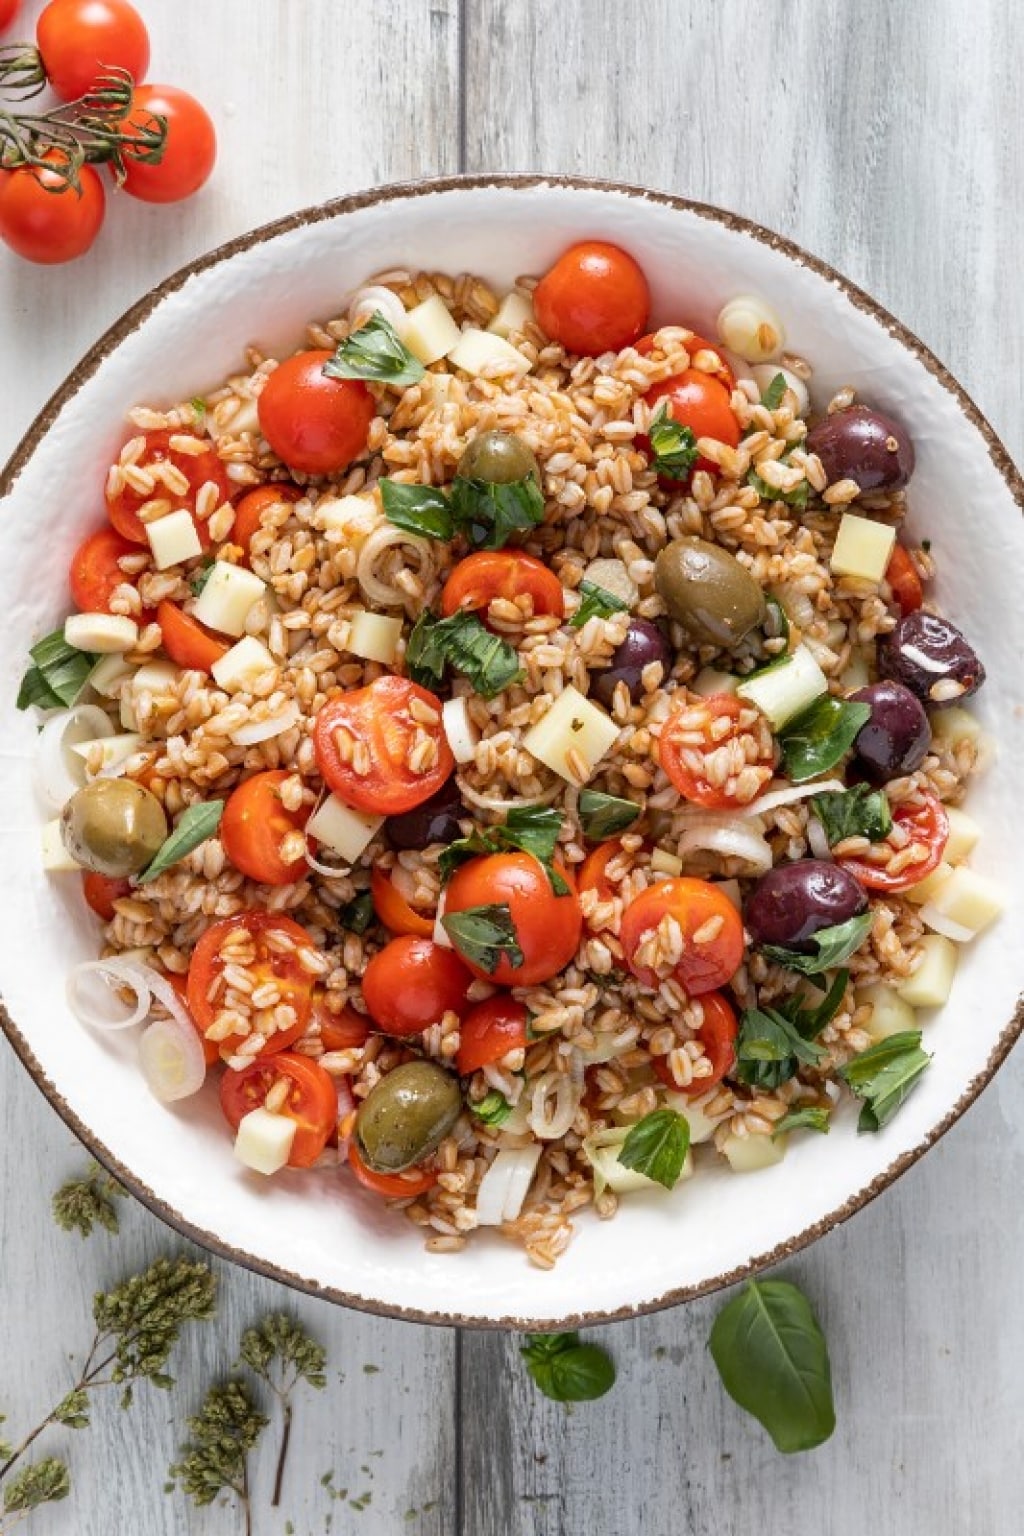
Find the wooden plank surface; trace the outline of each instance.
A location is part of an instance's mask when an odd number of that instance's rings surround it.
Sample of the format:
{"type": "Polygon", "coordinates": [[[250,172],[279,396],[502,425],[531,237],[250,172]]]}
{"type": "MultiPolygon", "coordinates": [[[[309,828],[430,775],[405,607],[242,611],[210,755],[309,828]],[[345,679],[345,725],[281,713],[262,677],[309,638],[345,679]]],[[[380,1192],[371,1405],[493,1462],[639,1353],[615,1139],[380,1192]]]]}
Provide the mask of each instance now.
{"type": "MultiPolygon", "coordinates": [[[[155,78],[181,81],[215,112],[223,150],[216,178],[200,198],[174,211],[119,205],[91,261],[59,273],[21,266],[0,252],[0,458],[85,346],[130,302],[189,256],[276,214],[372,182],[454,170],[545,168],[646,182],[732,207],[799,240],[875,293],[949,362],[1021,460],[1024,456],[1019,358],[1024,292],[1017,280],[1024,140],[1016,80],[1024,23],[1002,2],[782,0],[710,5],[693,0],[365,0],[357,7],[324,0],[225,0],[201,9],[148,0],[155,78]]],[[[440,1536],[627,1536],[859,1533],[865,1525],[901,1536],[1008,1536],[1020,1528],[1024,1337],[1018,1278],[1024,1251],[1024,1061],[1019,1052],[977,1107],[893,1192],[788,1267],[816,1302],[831,1343],[840,1424],[832,1443],[813,1455],[783,1460],[722,1395],[705,1349],[715,1299],[601,1332],[619,1365],[619,1384],[603,1402],[566,1411],[537,1397],[518,1364],[516,1339],[453,1335],[343,1313],[224,1267],[220,1324],[194,1333],[178,1358],[179,1385],[170,1397],[143,1389],[130,1415],[105,1402],[88,1434],[54,1436],[72,1458],[75,1497],[27,1525],[42,1536],[229,1536],[241,1528],[228,1506],[195,1513],[160,1489],[184,1418],[211,1377],[230,1366],[241,1328],[271,1305],[293,1308],[330,1347],[329,1389],[302,1397],[283,1508],[268,1510],[269,1465],[256,1471],[256,1536],[346,1531],[383,1536],[406,1530],[440,1536]],[[373,1497],[358,1513],[319,1481],[330,1470],[334,1489],[373,1497]]],[[[0,1052],[0,1407],[18,1428],[67,1388],[66,1358],[85,1341],[90,1293],[177,1241],[141,1209],[129,1211],[122,1238],[64,1236],[49,1221],[49,1193],[82,1155],[5,1049],[0,1052]]]]}

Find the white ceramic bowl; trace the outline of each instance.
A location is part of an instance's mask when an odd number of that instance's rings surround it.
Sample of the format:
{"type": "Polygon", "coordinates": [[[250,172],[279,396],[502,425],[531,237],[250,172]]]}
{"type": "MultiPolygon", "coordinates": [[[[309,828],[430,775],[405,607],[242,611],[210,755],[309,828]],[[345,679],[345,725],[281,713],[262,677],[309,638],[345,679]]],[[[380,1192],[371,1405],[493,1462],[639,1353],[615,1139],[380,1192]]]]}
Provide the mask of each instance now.
{"type": "Polygon", "coordinates": [[[6,742],[0,761],[0,837],[8,897],[0,933],[0,974],[8,1037],[40,1088],[98,1157],[165,1220],[211,1248],[283,1281],[361,1308],[440,1322],[552,1324],[647,1311],[715,1288],[782,1257],[847,1217],[908,1167],[963,1111],[996,1069],[1020,1030],[1019,965],[1011,937],[1024,929],[1024,827],[1013,777],[1024,751],[1020,686],[1019,574],[1024,565],[1024,486],[988,425],[939,363],[863,293],[782,239],[715,209],[624,187],[522,177],[465,180],[386,189],[302,213],[242,238],[176,274],[128,313],[90,352],[34,425],[0,480],[6,544],[0,569],[6,742]],[[972,793],[971,808],[986,829],[975,863],[1005,885],[1010,905],[1001,923],[964,952],[951,1002],[924,1027],[935,1061],[915,1093],[882,1134],[857,1137],[848,1112],[827,1139],[794,1136],[783,1164],[746,1177],[710,1165],[669,1197],[629,1197],[612,1223],[581,1214],[575,1240],[553,1273],[532,1268],[519,1249],[490,1234],[455,1257],[428,1255],[416,1230],[327,1172],[259,1181],[235,1163],[213,1092],[169,1110],[149,1097],[124,1034],[97,1039],[74,1024],[64,1001],[65,974],[74,962],[95,955],[98,931],[73,877],[46,877],[39,862],[40,811],[32,789],[33,720],[11,708],[28,644],[63,618],[68,603],[64,576],[73,548],[96,524],[105,469],[124,437],[126,410],[137,401],[169,402],[201,393],[237,366],[245,342],[288,353],[299,343],[305,320],[338,313],[348,292],[373,271],[397,265],[479,273],[498,285],[545,268],[569,242],[588,236],[617,241],[637,255],[652,283],[655,321],[684,320],[708,332],[723,301],[744,291],[765,295],[784,317],[790,347],[813,361],[818,403],[846,383],[906,423],[917,448],[911,527],[930,540],[940,568],[936,596],[977,647],[989,672],[976,708],[999,742],[998,760],[972,793]]]}

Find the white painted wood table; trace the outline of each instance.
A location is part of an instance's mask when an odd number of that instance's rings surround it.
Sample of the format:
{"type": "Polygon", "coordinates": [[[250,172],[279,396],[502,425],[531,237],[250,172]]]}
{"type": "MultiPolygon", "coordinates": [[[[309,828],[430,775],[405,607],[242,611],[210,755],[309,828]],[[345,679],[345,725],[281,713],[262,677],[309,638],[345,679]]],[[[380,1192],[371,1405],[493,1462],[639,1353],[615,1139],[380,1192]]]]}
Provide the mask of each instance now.
{"type": "MultiPolygon", "coordinates": [[[[459,170],[549,169],[646,182],[730,207],[792,236],[875,294],[948,362],[1022,461],[1024,134],[1019,100],[1020,12],[998,0],[759,0],[633,0],[360,0],[219,0],[213,5],[141,0],[153,37],[153,76],[193,89],[217,117],[221,154],[215,178],[199,198],[170,212],[137,204],[119,207],[90,257],[72,268],[40,271],[0,253],[0,459],[87,345],[134,299],[185,260],[261,221],[369,184],[459,170]]],[[[602,1331],[620,1374],[609,1398],[569,1412],[538,1397],[518,1364],[516,1339],[403,1325],[333,1309],[221,1264],[221,1321],[188,1337],[172,1395],[142,1388],[130,1413],[103,1401],[88,1433],[50,1432],[49,1448],[71,1459],[73,1498],[31,1517],[36,1536],[163,1536],[240,1530],[230,1505],[197,1512],[161,1489],[184,1424],[208,1382],[231,1365],[241,1328],[271,1306],[290,1306],[330,1348],[329,1389],[301,1397],[283,1504],[271,1511],[269,1457],[255,1468],[256,1533],[356,1531],[365,1536],[600,1536],[779,1533],[789,1536],[1010,1536],[1022,1529],[1024,1384],[1024,1201],[1024,1054],[1018,1051],[977,1106],[894,1190],[787,1267],[814,1299],[831,1343],[839,1426],[830,1444],[813,1454],[784,1460],[722,1394],[705,1345],[717,1298],[602,1331]]],[[[179,1241],[138,1206],[125,1213],[122,1235],[79,1241],[52,1226],[49,1194],[85,1157],[4,1046],[0,1051],[0,1405],[14,1429],[34,1421],[70,1384],[66,1357],[86,1340],[91,1292],[179,1241]]]]}

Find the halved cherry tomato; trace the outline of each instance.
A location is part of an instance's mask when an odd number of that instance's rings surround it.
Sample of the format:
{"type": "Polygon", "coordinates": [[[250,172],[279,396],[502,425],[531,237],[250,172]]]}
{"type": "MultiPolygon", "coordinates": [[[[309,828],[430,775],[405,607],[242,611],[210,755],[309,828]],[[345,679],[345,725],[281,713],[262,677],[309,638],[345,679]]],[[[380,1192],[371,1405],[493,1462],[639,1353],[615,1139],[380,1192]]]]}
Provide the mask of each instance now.
{"type": "Polygon", "coordinates": [[[776,749],[767,728],[759,729],[762,719],[757,709],[731,694],[715,694],[689,703],[684,700],[676,704],[666,719],[656,750],[659,763],[679,793],[689,801],[713,809],[724,809],[750,803],[773,775],[776,749]],[[706,754],[723,751],[730,754],[728,777],[719,785],[706,778],[706,754]],[[736,778],[742,770],[744,775],[742,798],[736,778]]]}
{"type": "Polygon", "coordinates": [[[237,786],[227,800],[218,833],[227,856],[235,866],[251,879],[267,885],[284,885],[293,883],[304,876],[308,868],[304,853],[289,861],[282,857],[281,846],[285,836],[303,829],[312,809],[305,804],[295,811],[287,810],[281,800],[281,787],[292,776],[287,770],[272,770],[255,774],[237,786]]]}
{"type": "Polygon", "coordinates": [[[636,341],[646,326],[650,301],[649,288],[642,269],[629,253],[610,243],[585,240],[567,249],[538,283],[533,295],[534,310],[540,329],[570,352],[594,356],[607,351],[617,351],[636,341]]]}
{"type": "Polygon", "coordinates": [[[131,881],[127,878],[115,878],[92,872],[85,872],[82,877],[83,896],[91,910],[105,922],[111,922],[115,916],[114,902],[130,894],[132,888],[131,881]]]}
{"type": "Polygon", "coordinates": [[[889,585],[897,605],[904,616],[921,608],[924,598],[922,581],[911,557],[905,547],[897,543],[894,547],[885,574],[885,579],[889,585]]]}
{"type": "MultiPolygon", "coordinates": [[[[255,960],[243,967],[255,989],[274,981],[279,993],[279,1004],[291,1007],[295,1014],[295,1024],[270,1034],[259,1054],[263,1058],[285,1049],[305,1032],[311,1015],[314,978],[299,961],[298,950],[315,948],[309,934],[299,924],[281,914],[260,910],[251,910],[214,922],[201,936],[193,951],[188,974],[188,1005],[198,1026],[205,1033],[223,1007],[224,984],[221,980],[225,965],[221,952],[229,936],[241,930],[251,937],[255,960]],[[281,947],[281,941],[291,941],[292,947],[281,947]]],[[[235,1034],[219,1043],[222,1057],[232,1056],[245,1036],[235,1034]]]]}
{"type": "Polygon", "coordinates": [[[220,1061],[220,1049],[217,1042],[207,1039],[188,1006],[187,987],[187,977],[175,973],[163,972],[164,978],[172,987],[186,1011],[189,1020],[195,1029],[200,1041],[206,1065],[210,1066],[220,1061]]]}
{"type": "Polygon", "coordinates": [[[262,526],[262,514],[269,507],[282,502],[293,503],[301,498],[304,493],[300,488],[287,482],[273,482],[256,487],[244,495],[235,507],[235,517],[230,536],[231,543],[240,546],[244,550],[243,563],[248,564],[252,537],[262,526]]]}
{"type": "Polygon", "coordinates": [[[325,1052],[344,1051],[358,1048],[365,1044],[370,1032],[370,1021],[365,1015],[358,1013],[353,1006],[346,1004],[339,1013],[334,1013],[325,1006],[322,992],[318,990],[314,993],[313,1016],[320,1026],[320,1040],[325,1052]]]}
{"type": "Polygon", "coordinates": [[[697,1034],[712,1070],[710,1075],[692,1079],[689,1085],[682,1087],[675,1082],[667,1057],[652,1058],[652,1063],[655,1073],[668,1088],[675,1092],[693,1096],[704,1094],[722,1080],[734,1067],[736,1058],[735,1043],[738,1032],[738,1023],[735,1011],[728,999],[721,992],[711,991],[700,996],[699,1001],[703,1011],[703,1021],[697,1034]]]}
{"type": "Polygon", "coordinates": [[[135,86],[130,111],[120,125],[122,131],[137,135],[152,127],[154,118],[163,117],[167,124],[167,134],[159,161],[147,161],[129,154],[125,155],[124,192],[149,203],[171,203],[191,196],[207,181],[215,165],[217,147],[216,132],[212,119],[198,100],[180,88],[146,82],[135,86]]]}
{"type": "Polygon", "coordinates": [[[150,46],[147,30],[139,12],[125,0],[51,0],[38,17],[36,35],[48,82],[62,100],[70,102],[93,90],[103,75],[115,67],[126,70],[136,80],[143,80],[149,64],[150,46]]]}
{"type": "Polygon", "coordinates": [[[564,590],[557,576],[538,559],[521,551],[479,551],[459,561],[446,582],[442,594],[442,611],[447,617],[461,610],[485,609],[497,597],[512,602],[527,595],[532,600],[532,616],[549,615],[564,617],[564,590]]]}
{"type": "Polygon", "coordinates": [[[315,349],[287,358],[272,372],[258,399],[259,426],[275,454],[292,469],[312,476],[337,472],[365,453],[370,425],[376,411],[375,401],[364,383],[357,380],[331,378],[322,371],[334,354],[327,349],[315,349]]]}
{"type": "Polygon", "coordinates": [[[385,1033],[402,1037],[420,1032],[439,1022],[445,1012],[463,1013],[472,979],[468,969],[455,951],[436,944],[431,939],[405,935],[392,940],[369,961],[362,979],[363,998],[375,1025],[385,1033]]]}
{"type": "Polygon", "coordinates": [[[529,1014],[524,1004],[506,995],[498,994],[475,1005],[460,1023],[460,1042],[456,1060],[458,1072],[465,1076],[501,1059],[511,1051],[526,1045],[529,1014]]]}
{"type": "Polygon", "coordinates": [[[229,651],[229,645],[215,636],[195,619],[169,600],[164,600],[157,607],[156,620],[161,630],[163,648],[171,660],[181,668],[210,674],[214,665],[229,651]]]}
{"type": "Polygon", "coordinates": [[[433,920],[416,911],[403,897],[385,871],[375,867],[371,877],[371,894],[376,915],[392,934],[431,938],[434,928],[433,920]]]}
{"type": "Polygon", "coordinates": [[[389,1199],[407,1199],[424,1193],[437,1182],[438,1172],[413,1166],[399,1174],[389,1174],[379,1173],[367,1167],[360,1155],[353,1136],[348,1149],[348,1161],[352,1172],[359,1183],[368,1190],[389,1199]]]}
{"type": "Polygon", "coordinates": [[[78,548],[72,558],[69,577],[72,599],[81,612],[110,612],[109,603],[115,589],[122,584],[131,582],[131,578],[122,571],[117,562],[122,558],[138,554],[137,547],[120,536],[113,528],[104,527],[88,537],[78,548]]]}
{"type": "Polygon", "coordinates": [[[430,798],[453,773],[456,764],[441,723],[442,704],[435,695],[404,677],[385,674],[363,688],[339,694],[319,711],[313,732],[318,769],[329,787],[347,805],[369,815],[391,815],[408,811],[430,798]],[[422,772],[414,772],[408,765],[408,756],[423,739],[429,739],[434,762],[422,772]]]}
{"type": "MultiPolygon", "coordinates": [[[[179,470],[188,482],[187,489],[180,494],[172,492],[159,478],[151,491],[143,493],[126,484],[114,494],[106,493],[108,516],[115,529],[129,542],[149,547],[145,527],[138,515],[138,509],[150,499],[168,500],[175,510],[185,508],[194,514],[198,492],[209,481],[217,487],[218,505],[230,500],[235,488],[227,475],[225,466],[212,447],[194,455],[178,452],[170,447],[172,432],[162,429],[145,433],[146,445],[136,465],[142,471],[167,463],[179,470]]],[[[202,547],[207,549],[212,541],[206,520],[194,519],[202,547]]]]}
{"type": "MultiPolygon", "coordinates": [[[[713,376],[691,368],[653,386],[643,397],[654,412],[662,400],[667,401],[668,416],[681,425],[691,429],[696,439],[708,437],[735,449],[741,436],[739,423],[731,407],[729,390],[713,376]]],[[[711,473],[718,473],[718,465],[700,455],[688,475],[677,481],[671,476],[661,477],[674,485],[686,484],[693,472],[703,469],[711,473]]],[[[649,457],[652,453],[650,440],[645,434],[636,438],[637,447],[649,457]]]]}
{"type": "MultiPolygon", "coordinates": [[[[697,333],[692,333],[690,340],[686,344],[686,349],[692,359],[698,352],[711,352],[717,360],[717,366],[709,372],[731,392],[735,387],[735,374],[718,345],[707,340],[697,333]]],[[[649,355],[653,350],[656,333],[648,333],[635,343],[635,350],[642,355],[649,355]]]]}
{"type": "Polygon", "coordinates": [[[870,852],[878,858],[877,862],[865,855],[836,858],[838,862],[867,889],[894,892],[906,890],[933,872],[941,861],[949,836],[949,819],[941,802],[933,795],[923,792],[912,802],[902,802],[893,811],[894,832],[898,827],[901,842],[905,834],[910,838],[900,848],[892,840],[892,833],[885,840],[872,844],[870,852]],[[906,849],[912,847],[919,850],[919,857],[891,872],[889,867],[906,849]]]}
{"type": "Polygon", "coordinates": [[[288,1096],[277,1112],[291,1120],[297,1127],[288,1160],[288,1167],[304,1168],[311,1166],[320,1155],[337,1123],[338,1095],[333,1079],[317,1062],[300,1054],[283,1051],[270,1060],[258,1062],[239,1070],[228,1069],[221,1079],[219,1092],[221,1106],[226,1119],[235,1132],[246,1114],[264,1105],[268,1093],[283,1078],[289,1083],[288,1096]]]}
{"type": "Polygon", "coordinates": [[[517,852],[476,857],[461,865],[445,889],[445,916],[491,906],[508,909],[521,957],[520,963],[514,965],[509,951],[495,949],[485,964],[462,953],[473,975],[501,986],[532,986],[552,978],[575,958],[582,929],[582,915],[574,881],[560,862],[554,860],[554,869],[568,885],[568,894],[556,896],[544,867],[530,854],[517,852]]]}
{"type": "Polygon", "coordinates": [[[580,895],[589,891],[595,891],[600,902],[606,902],[612,899],[614,894],[612,886],[605,873],[610,862],[623,851],[620,839],[614,838],[595,846],[587,856],[577,874],[577,885],[580,895]]]}
{"type": "MultiPolygon", "coordinates": [[[[682,877],[659,881],[635,897],[623,913],[619,936],[628,966],[644,985],[655,991],[659,984],[659,973],[640,952],[665,918],[672,918],[683,934],[682,955],[671,972],[690,995],[702,995],[726,985],[743,960],[744,940],[742,921],[735,907],[715,885],[701,879],[682,877]]],[[[659,968],[661,978],[669,971],[667,966],[659,968]]]]}

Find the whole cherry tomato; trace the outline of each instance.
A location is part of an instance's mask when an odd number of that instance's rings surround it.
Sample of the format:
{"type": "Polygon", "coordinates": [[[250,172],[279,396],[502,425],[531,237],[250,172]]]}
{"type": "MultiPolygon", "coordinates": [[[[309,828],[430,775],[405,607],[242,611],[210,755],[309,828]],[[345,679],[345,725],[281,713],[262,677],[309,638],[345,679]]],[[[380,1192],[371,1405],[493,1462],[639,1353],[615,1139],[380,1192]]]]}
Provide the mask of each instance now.
{"type": "Polygon", "coordinates": [[[192,195],[207,181],[213,169],[217,152],[216,132],[210,116],[199,102],[188,93],[175,87],[147,84],[137,86],[133,93],[131,111],[121,124],[122,132],[137,132],[151,126],[157,116],[167,121],[167,133],[159,162],[149,163],[126,152],[124,190],[135,198],[152,203],[176,202],[192,195]]]}
{"type": "Polygon", "coordinates": [[[562,864],[555,860],[553,868],[567,886],[566,894],[556,895],[545,867],[530,854],[515,852],[475,857],[460,866],[445,889],[445,919],[461,914],[474,919],[475,936],[465,928],[462,935],[447,931],[475,976],[502,986],[534,986],[555,976],[574,959],[581,937],[582,917],[575,884],[562,864]],[[489,929],[511,929],[488,943],[489,929]]]}
{"type": "Polygon", "coordinates": [[[534,310],[540,329],[570,352],[589,356],[622,349],[638,339],[646,327],[650,298],[647,282],[641,267],[629,254],[613,244],[587,240],[568,248],[539,282],[533,294],[534,310]]]}
{"type": "MultiPolygon", "coordinates": [[[[654,412],[662,401],[666,401],[668,416],[678,424],[691,429],[696,440],[705,437],[735,448],[740,441],[740,426],[731,406],[729,389],[714,376],[691,368],[653,386],[644,397],[654,412]]],[[[698,456],[689,473],[678,483],[685,483],[693,472],[702,469],[712,473],[718,473],[718,466],[704,456],[698,456]]],[[[635,440],[639,449],[650,456],[653,452],[649,437],[642,435],[635,440]]],[[[674,477],[665,475],[664,480],[674,482],[674,477]]]]}
{"type": "Polygon", "coordinates": [[[456,953],[425,938],[406,935],[393,939],[369,961],[362,979],[363,998],[375,1025],[384,1033],[401,1036],[418,1033],[439,1022],[445,1012],[463,1013],[472,977],[456,953]]]}
{"type": "MultiPolygon", "coordinates": [[[[57,264],[73,260],[87,252],[97,237],[104,217],[106,199],[102,183],[94,168],[85,164],[78,170],[79,190],[68,186],[60,174],[45,167],[26,167],[0,173],[0,238],[19,256],[39,264],[57,264]]],[[[43,156],[46,161],[55,164],[67,162],[63,150],[51,149],[43,156]]]]}
{"type": "Polygon", "coordinates": [[[150,53],[149,37],[142,17],[126,0],[50,0],[39,16],[36,29],[37,42],[49,82],[57,95],[66,101],[72,101],[93,90],[103,76],[113,68],[125,69],[136,81],[142,81],[148,68],[150,53]]]}
{"type": "Polygon", "coordinates": [[[258,399],[259,427],[276,455],[292,470],[311,475],[331,474],[341,470],[365,453],[370,425],[375,413],[375,401],[364,383],[357,380],[331,378],[322,371],[334,354],[326,349],[314,349],[285,359],[270,375],[258,399]]]}

